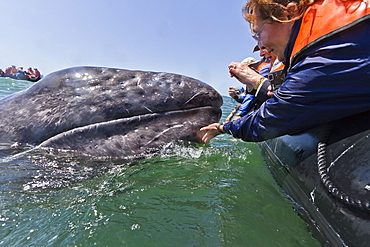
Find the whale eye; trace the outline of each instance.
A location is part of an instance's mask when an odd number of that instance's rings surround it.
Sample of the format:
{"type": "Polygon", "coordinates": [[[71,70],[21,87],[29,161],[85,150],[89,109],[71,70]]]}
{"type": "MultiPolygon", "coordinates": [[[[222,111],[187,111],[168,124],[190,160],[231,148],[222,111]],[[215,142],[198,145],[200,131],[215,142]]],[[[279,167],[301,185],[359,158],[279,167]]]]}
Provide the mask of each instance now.
{"type": "Polygon", "coordinates": [[[106,75],[102,76],[101,80],[106,81],[113,79],[111,78],[113,77],[109,75],[106,75]]]}
{"type": "Polygon", "coordinates": [[[132,108],[133,105],[130,103],[125,103],[124,106],[124,108],[132,108]]]}
{"type": "Polygon", "coordinates": [[[90,80],[87,84],[90,86],[96,86],[100,85],[99,81],[95,80],[95,82],[93,79],[91,82],[90,80]]]}

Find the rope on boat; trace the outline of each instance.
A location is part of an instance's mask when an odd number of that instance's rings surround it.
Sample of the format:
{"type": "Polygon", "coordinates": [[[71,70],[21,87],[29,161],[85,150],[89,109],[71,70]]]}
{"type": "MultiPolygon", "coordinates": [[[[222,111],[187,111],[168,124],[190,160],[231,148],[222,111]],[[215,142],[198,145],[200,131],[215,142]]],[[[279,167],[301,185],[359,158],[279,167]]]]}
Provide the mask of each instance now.
{"type": "Polygon", "coordinates": [[[327,146],[325,142],[319,142],[318,147],[318,172],[320,176],[321,180],[321,181],[329,192],[329,193],[337,198],[342,202],[346,204],[360,209],[365,211],[370,212],[370,203],[367,201],[361,201],[363,200],[353,198],[348,195],[335,186],[333,182],[331,180],[328,173],[328,169],[326,159],[326,146],[327,146]]]}

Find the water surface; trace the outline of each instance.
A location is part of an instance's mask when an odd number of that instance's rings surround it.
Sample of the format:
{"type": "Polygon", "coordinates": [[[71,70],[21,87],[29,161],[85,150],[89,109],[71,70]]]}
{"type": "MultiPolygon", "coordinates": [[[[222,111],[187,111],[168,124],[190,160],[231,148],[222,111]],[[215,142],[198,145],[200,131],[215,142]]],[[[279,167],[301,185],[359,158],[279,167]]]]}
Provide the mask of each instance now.
{"type": "MultiPolygon", "coordinates": [[[[132,161],[106,160],[94,160],[51,151],[33,150],[29,147],[17,147],[4,144],[0,145],[0,246],[7,246],[258,246],[320,246],[319,242],[312,237],[307,225],[297,214],[294,205],[277,185],[268,170],[256,145],[237,140],[228,135],[220,135],[208,145],[194,145],[170,144],[162,149],[157,156],[143,160],[132,161]]],[[[0,78],[0,98],[28,87],[33,83],[0,78]]],[[[225,96],[223,110],[223,120],[236,104],[231,99],[225,96]]]]}

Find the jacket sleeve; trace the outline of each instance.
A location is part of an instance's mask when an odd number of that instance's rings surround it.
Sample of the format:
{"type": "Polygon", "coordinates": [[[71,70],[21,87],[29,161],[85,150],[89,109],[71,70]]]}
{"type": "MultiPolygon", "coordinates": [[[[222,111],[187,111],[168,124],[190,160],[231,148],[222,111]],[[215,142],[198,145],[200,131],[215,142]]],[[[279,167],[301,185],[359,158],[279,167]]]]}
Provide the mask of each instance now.
{"type": "Polygon", "coordinates": [[[296,133],[316,126],[325,123],[345,117],[370,110],[370,54],[369,37],[356,38],[356,44],[350,39],[355,35],[350,32],[343,36],[330,40],[315,49],[311,49],[304,58],[293,66],[290,70],[283,85],[276,91],[272,97],[263,103],[259,109],[233,122],[225,123],[223,130],[245,141],[261,141],[283,135],[296,133]]]}

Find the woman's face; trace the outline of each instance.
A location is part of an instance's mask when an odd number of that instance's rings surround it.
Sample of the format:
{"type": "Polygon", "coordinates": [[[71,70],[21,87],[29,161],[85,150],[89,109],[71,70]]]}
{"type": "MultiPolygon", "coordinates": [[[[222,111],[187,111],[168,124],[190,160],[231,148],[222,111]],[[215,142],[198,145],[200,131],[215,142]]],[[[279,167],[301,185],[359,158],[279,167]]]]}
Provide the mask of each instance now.
{"type": "Polygon", "coordinates": [[[259,18],[259,11],[257,7],[254,11],[253,11],[257,18],[251,25],[253,36],[259,43],[259,47],[264,47],[268,52],[273,53],[277,56],[280,61],[284,61],[284,52],[288,42],[294,22],[284,23],[280,23],[275,21],[267,20],[262,20],[259,18]]]}

